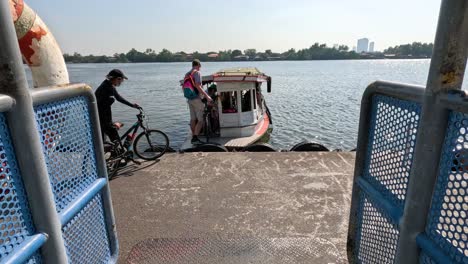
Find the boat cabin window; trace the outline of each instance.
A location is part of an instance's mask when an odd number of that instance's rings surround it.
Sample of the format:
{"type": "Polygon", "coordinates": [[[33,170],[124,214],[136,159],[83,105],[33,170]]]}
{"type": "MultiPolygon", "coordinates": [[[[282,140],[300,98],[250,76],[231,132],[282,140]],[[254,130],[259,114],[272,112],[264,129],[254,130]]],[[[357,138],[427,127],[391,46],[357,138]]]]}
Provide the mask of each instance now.
{"type": "Polygon", "coordinates": [[[261,97],[261,88],[260,83],[256,83],[256,87],[255,92],[254,101],[256,98],[257,102],[256,105],[262,106],[261,97]]]}
{"type": "Polygon", "coordinates": [[[238,112],[237,105],[237,91],[232,91],[230,92],[222,92],[220,95],[222,107],[222,113],[236,113],[238,112]]]}
{"type": "Polygon", "coordinates": [[[252,104],[251,97],[252,91],[250,90],[244,90],[242,91],[241,92],[241,104],[242,112],[252,111],[252,104]]]}

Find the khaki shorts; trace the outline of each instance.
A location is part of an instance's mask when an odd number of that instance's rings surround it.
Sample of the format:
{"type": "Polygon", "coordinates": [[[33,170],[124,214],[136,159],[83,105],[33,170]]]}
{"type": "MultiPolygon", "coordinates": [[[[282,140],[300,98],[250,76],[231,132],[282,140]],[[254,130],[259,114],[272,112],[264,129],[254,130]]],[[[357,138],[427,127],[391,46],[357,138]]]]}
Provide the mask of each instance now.
{"type": "Polygon", "coordinates": [[[196,99],[188,100],[188,103],[190,111],[190,118],[191,122],[193,120],[203,121],[204,105],[200,98],[194,98],[196,99]]]}

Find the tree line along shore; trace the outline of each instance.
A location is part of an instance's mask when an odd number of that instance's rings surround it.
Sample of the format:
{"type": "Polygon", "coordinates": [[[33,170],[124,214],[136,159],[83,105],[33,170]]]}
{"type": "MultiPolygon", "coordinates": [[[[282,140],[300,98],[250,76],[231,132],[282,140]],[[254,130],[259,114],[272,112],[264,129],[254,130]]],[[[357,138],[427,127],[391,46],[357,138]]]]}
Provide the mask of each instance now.
{"type": "Polygon", "coordinates": [[[430,58],[432,54],[433,44],[429,43],[414,42],[410,44],[399,45],[385,49],[384,52],[360,53],[350,50],[348,46],[342,45],[330,47],[325,44],[316,43],[308,48],[298,50],[292,49],[282,53],[278,53],[268,50],[261,52],[254,49],[247,49],[243,51],[237,49],[214,52],[201,53],[199,52],[187,53],[182,51],[174,53],[166,49],[164,49],[158,53],[154,50],[149,48],[144,51],[139,51],[133,48],[126,53],[116,53],[112,56],[100,55],[82,55],[78,53],[70,54],[64,54],[65,61],[68,63],[130,63],[165,62],[186,62],[195,59],[199,59],[202,61],[259,61],[290,60],[294,61],[313,60],[347,60],[370,59],[401,59],[424,58],[430,58]]]}

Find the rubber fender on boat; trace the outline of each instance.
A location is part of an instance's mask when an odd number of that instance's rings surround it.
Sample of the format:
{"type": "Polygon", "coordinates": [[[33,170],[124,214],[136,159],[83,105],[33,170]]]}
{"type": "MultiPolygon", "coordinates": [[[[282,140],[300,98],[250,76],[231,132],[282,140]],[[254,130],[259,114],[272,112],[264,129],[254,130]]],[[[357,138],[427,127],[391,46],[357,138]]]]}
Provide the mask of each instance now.
{"type": "Polygon", "coordinates": [[[272,79],[269,75],[268,77],[267,80],[267,92],[270,93],[271,93],[272,85],[272,79]]]}
{"type": "Polygon", "coordinates": [[[306,141],[304,141],[302,142],[297,144],[290,149],[290,151],[302,152],[317,151],[330,151],[328,148],[318,143],[306,141]]]}
{"type": "Polygon", "coordinates": [[[264,104],[266,108],[266,112],[267,114],[271,125],[273,125],[273,123],[271,113],[265,101],[264,104]]]}
{"type": "Polygon", "coordinates": [[[205,144],[197,146],[184,150],[184,152],[228,152],[227,148],[224,147],[224,146],[213,144],[205,144]]]}
{"type": "Polygon", "coordinates": [[[243,151],[248,152],[276,152],[276,148],[275,150],[270,144],[264,143],[256,143],[258,144],[251,145],[244,148],[243,151]]]}

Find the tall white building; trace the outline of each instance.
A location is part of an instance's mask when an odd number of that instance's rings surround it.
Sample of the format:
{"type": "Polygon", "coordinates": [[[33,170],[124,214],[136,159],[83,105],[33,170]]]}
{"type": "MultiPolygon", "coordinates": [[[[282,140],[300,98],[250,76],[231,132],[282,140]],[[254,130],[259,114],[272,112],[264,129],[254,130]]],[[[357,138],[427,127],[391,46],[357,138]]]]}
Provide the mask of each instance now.
{"type": "Polygon", "coordinates": [[[357,46],[357,53],[366,52],[368,52],[369,44],[369,39],[367,38],[361,38],[363,39],[358,39],[357,46]]]}
{"type": "Polygon", "coordinates": [[[370,53],[374,52],[374,47],[375,43],[374,42],[370,42],[369,45],[369,51],[370,53]]]}

